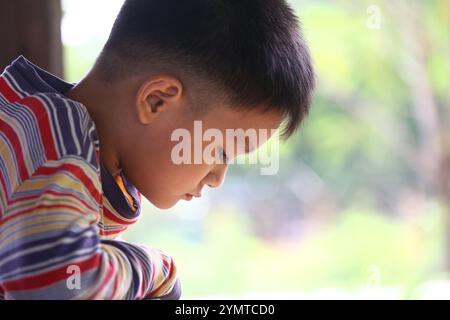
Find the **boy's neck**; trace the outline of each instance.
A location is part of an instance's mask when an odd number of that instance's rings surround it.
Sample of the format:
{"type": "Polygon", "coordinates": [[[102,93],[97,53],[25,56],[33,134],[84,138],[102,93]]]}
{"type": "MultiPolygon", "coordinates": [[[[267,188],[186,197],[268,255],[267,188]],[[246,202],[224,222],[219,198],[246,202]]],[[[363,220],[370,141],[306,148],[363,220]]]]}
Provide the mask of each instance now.
{"type": "Polygon", "coordinates": [[[111,111],[114,107],[114,90],[106,87],[106,85],[98,81],[94,80],[92,76],[89,74],[64,95],[69,98],[81,103],[86,107],[90,116],[95,124],[100,146],[100,157],[101,161],[112,175],[120,173],[121,169],[119,152],[116,148],[114,132],[119,128],[111,128],[115,122],[111,111]]]}

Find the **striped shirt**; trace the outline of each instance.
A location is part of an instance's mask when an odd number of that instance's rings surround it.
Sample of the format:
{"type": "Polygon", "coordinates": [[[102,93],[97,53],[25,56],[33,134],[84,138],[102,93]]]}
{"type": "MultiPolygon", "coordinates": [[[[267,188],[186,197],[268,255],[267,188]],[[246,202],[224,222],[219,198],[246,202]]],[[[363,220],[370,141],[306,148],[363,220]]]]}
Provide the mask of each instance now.
{"type": "Polygon", "coordinates": [[[138,220],[141,209],[141,196],[135,187],[127,181],[123,173],[113,177],[101,162],[96,128],[84,105],[63,95],[74,86],[35,66],[21,55],[8,66],[0,76],[0,299],[178,299],[181,294],[176,268],[171,257],[160,250],[143,245],[136,245],[117,239],[118,235],[138,220]]]}

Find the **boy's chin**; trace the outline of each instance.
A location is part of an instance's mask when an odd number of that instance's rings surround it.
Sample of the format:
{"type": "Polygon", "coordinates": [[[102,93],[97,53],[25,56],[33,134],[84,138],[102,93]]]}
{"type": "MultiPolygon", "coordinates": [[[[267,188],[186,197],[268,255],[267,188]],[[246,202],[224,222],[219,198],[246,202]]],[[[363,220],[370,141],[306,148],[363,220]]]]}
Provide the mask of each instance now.
{"type": "Polygon", "coordinates": [[[177,204],[177,203],[180,199],[174,199],[168,200],[170,199],[166,199],[162,200],[158,200],[150,201],[153,205],[159,209],[164,210],[170,209],[171,208],[177,204]]]}

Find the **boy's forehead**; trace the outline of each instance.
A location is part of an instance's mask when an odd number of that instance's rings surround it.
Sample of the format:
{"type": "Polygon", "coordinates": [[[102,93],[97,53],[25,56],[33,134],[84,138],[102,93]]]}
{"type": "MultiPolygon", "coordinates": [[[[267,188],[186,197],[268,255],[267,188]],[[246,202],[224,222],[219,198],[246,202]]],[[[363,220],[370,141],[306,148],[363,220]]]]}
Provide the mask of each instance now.
{"type": "Polygon", "coordinates": [[[279,127],[283,118],[279,113],[267,111],[268,112],[263,112],[256,110],[236,110],[228,108],[219,108],[216,113],[215,111],[209,113],[209,122],[207,125],[208,128],[215,128],[221,130],[228,143],[238,144],[244,147],[246,153],[252,152],[269,139],[279,127]]]}

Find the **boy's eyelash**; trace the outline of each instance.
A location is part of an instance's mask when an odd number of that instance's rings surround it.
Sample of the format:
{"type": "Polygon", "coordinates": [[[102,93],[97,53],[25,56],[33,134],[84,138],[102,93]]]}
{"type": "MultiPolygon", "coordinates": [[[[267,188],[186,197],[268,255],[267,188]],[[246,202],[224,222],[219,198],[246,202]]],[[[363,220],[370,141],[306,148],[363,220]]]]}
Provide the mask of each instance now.
{"type": "Polygon", "coordinates": [[[228,161],[228,157],[224,149],[222,148],[221,147],[222,153],[222,155],[225,163],[229,162],[228,161]]]}

